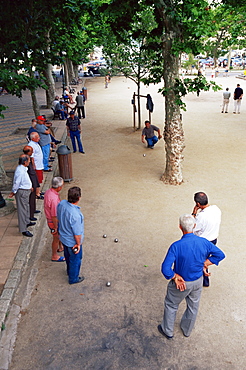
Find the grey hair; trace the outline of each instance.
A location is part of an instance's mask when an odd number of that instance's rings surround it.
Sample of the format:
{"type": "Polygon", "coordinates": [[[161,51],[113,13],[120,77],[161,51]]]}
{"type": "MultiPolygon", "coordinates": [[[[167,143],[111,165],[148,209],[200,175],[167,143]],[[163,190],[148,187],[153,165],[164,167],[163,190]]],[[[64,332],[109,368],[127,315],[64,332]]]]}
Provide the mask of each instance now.
{"type": "Polygon", "coordinates": [[[179,222],[181,227],[183,231],[190,233],[193,232],[194,226],[195,228],[195,220],[193,216],[189,214],[185,214],[181,216],[180,215],[179,222]]]}
{"type": "Polygon", "coordinates": [[[37,134],[39,136],[38,132],[31,132],[30,137],[32,140],[37,134]]]}
{"type": "Polygon", "coordinates": [[[63,178],[61,177],[54,177],[52,180],[52,188],[57,189],[57,188],[62,186],[64,181],[63,182],[63,178]]]}

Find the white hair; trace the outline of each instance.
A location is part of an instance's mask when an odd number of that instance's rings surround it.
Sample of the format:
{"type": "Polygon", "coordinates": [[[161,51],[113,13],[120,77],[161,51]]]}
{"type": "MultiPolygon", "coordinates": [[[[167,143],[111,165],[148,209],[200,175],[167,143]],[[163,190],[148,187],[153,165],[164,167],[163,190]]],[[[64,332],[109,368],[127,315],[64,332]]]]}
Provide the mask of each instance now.
{"type": "Polygon", "coordinates": [[[52,188],[56,189],[64,184],[62,183],[64,182],[62,177],[54,177],[52,180],[52,188]]]}
{"type": "Polygon", "coordinates": [[[193,230],[195,225],[195,220],[193,216],[189,214],[185,214],[181,216],[180,215],[179,222],[181,227],[183,231],[190,233],[194,231],[193,230]]]}

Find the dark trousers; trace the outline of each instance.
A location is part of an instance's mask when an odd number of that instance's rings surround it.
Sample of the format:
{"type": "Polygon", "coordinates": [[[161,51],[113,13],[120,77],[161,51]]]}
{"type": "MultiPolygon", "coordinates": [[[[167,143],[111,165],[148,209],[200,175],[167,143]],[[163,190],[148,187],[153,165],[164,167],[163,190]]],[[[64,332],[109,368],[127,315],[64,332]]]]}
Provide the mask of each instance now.
{"type": "MultiPolygon", "coordinates": [[[[209,287],[210,283],[209,280],[209,276],[205,276],[203,272],[203,286],[205,287],[209,287]]],[[[216,239],[212,241],[211,241],[215,246],[217,242],[217,239],[216,239]]],[[[208,272],[208,269],[206,269],[206,272],[208,272]]]]}
{"type": "Polygon", "coordinates": [[[30,218],[33,218],[34,217],[34,213],[36,210],[36,189],[32,189],[34,190],[30,193],[29,200],[30,214],[30,218]]]}
{"type": "Polygon", "coordinates": [[[81,114],[82,112],[82,117],[85,118],[85,111],[84,106],[79,106],[78,108],[77,106],[78,116],[80,120],[81,118],[81,114]]]}
{"type": "Polygon", "coordinates": [[[72,250],[72,247],[68,247],[64,245],[64,255],[66,260],[67,268],[67,272],[68,276],[69,284],[73,284],[78,282],[78,281],[80,270],[82,259],[82,246],[81,244],[79,253],[75,254],[74,253],[72,250]]]}

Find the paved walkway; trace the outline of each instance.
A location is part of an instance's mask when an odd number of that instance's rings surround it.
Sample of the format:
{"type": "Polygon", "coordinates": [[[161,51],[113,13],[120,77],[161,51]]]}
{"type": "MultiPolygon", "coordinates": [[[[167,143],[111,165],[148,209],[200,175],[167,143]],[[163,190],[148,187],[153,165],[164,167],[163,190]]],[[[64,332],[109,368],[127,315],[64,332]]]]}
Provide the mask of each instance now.
{"type": "MultiPolygon", "coordinates": [[[[9,188],[1,192],[7,203],[7,206],[15,210],[9,214],[5,207],[0,210],[0,253],[1,257],[0,262],[0,326],[4,320],[6,313],[20,277],[21,271],[26,262],[26,254],[22,251],[32,246],[33,241],[23,237],[19,232],[18,227],[17,213],[15,207],[15,200],[8,200],[9,188]]],[[[22,154],[22,149],[27,143],[25,137],[34,115],[32,107],[31,97],[29,91],[24,91],[22,99],[9,95],[4,95],[0,96],[0,103],[9,107],[4,113],[5,118],[0,120],[0,147],[2,151],[4,167],[8,176],[12,178],[15,169],[17,165],[19,155],[22,154]]],[[[40,114],[45,114],[48,119],[53,119],[52,110],[43,108],[46,102],[45,91],[42,89],[37,89],[37,97],[40,107],[40,114]]],[[[64,133],[65,125],[65,121],[55,119],[52,123],[57,140],[61,140],[65,138],[64,133]]],[[[50,185],[51,179],[57,167],[57,157],[53,164],[53,168],[54,172],[50,174],[44,173],[44,180],[42,186],[42,190],[46,190],[50,185]]],[[[37,209],[41,210],[37,224],[41,219],[43,204],[43,200],[37,200],[37,209]]],[[[61,96],[61,82],[56,82],[56,93],[61,96]]],[[[81,84],[75,87],[78,91],[84,83],[84,80],[81,84]]]]}

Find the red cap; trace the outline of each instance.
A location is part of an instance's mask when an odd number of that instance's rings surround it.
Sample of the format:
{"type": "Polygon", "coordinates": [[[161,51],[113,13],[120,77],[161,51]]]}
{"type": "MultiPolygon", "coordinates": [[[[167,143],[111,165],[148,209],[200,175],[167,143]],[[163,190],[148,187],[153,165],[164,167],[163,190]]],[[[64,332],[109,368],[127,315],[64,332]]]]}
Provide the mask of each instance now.
{"type": "Polygon", "coordinates": [[[47,120],[42,116],[39,116],[35,119],[42,121],[43,121],[47,120]]]}

